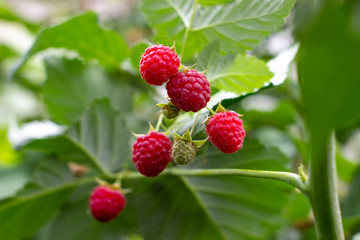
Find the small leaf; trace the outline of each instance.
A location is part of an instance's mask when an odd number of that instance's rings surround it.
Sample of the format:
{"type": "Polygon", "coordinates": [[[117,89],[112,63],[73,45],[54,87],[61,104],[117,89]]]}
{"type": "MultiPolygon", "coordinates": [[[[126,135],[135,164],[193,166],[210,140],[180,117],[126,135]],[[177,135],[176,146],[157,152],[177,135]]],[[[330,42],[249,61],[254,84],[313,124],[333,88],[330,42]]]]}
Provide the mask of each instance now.
{"type": "Polygon", "coordinates": [[[252,56],[245,56],[240,54],[236,55],[231,54],[224,56],[220,54],[219,42],[217,41],[204,48],[199,57],[199,63],[202,68],[208,69],[206,74],[211,86],[218,89],[236,93],[240,95],[258,91],[261,88],[266,84],[268,84],[273,75],[264,62],[252,56]]]}
{"type": "Polygon", "coordinates": [[[45,29],[39,33],[34,43],[30,49],[17,63],[12,70],[12,75],[30,58],[35,54],[49,48],[64,48],[77,51],[86,61],[93,60],[97,60],[105,66],[115,68],[119,66],[120,62],[128,56],[128,46],[122,37],[113,31],[106,31],[99,26],[97,20],[97,16],[93,13],[91,12],[75,17],[58,25],[51,27],[45,29]]]}

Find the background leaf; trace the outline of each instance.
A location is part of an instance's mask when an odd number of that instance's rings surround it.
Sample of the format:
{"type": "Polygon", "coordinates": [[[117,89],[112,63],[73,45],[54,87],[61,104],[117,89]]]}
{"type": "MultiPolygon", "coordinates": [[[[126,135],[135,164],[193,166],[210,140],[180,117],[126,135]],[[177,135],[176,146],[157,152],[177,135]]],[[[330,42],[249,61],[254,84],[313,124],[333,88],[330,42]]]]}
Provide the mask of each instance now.
{"type": "Polygon", "coordinates": [[[85,60],[96,60],[105,66],[113,68],[118,67],[121,61],[127,57],[128,53],[128,46],[121,36],[112,31],[106,31],[99,26],[97,22],[97,16],[93,13],[90,12],[83,15],[77,16],[56,26],[50,27],[45,29],[39,33],[34,43],[28,52],[17,62],[12,71],[14,73],[31,57],[35,54],[49,48],[64,48],[77,51],[85,60]]]}
{"type": "Polygon", "coordinates": [[[40,150],[49,153],[54,153],[59,154],[62,159],[68,161],[74,161],[106,169],[109,171],[116,171],[120,170],[121,165],[126,163],[129,159],[129,138],[130,132],[126,127],[126,123],[122,115],[118,112],[113,110],[108,99],[96,100],[92,105],[83,115],[78,122],[71,126],[64,135],[53,138],[32,141],[26,147],[29,149],[40,150]]]}
{"type": "Polygon", "coordinates": [[[185,51],[185,54],[187,58],[195,52],[199,52],[204,46],[213,41],[219,39],[221,44],[222,51],[227,52],[243,52],[246,50],[251,49],[280,27],[284,22],[284,18],[288,15],[294,4],[295,0],[236,0],[227,4],[211,6],[198,5],[194,8],[195,0],[167,0],[143,0],[141,8],[149,22],[150,26],[157,29],[159,38],[167,39],[169,43],[175,38],[181,51],[180,43],[184,40],[185,31],[189,29],[189,36],[185,51]],[[192,25],[190,27],[192,12],[196,10],[192,25]]]}
{"type": "Polygon", "coordinates": [[[4,220],[0,226],[0,239],[16,240],[20,240],[30,236],[40,227],[51,218],[60,205],[68,198],[76,183],[73,180],[71,173],[66,164],[55,159],[49,158],[51,159],[43,159],[39,164],[35,172],[31,182],[14,197],[6,199],[0,202],[0,219],[4,220]],[[18,231],[14,231],[14,229],[22,229],[18,231]]]}
{"type": "Polygon", "coordinates": [[[87,107],[96,99],[109,97],[112,104],[117,110],[128,111],[131,109],[131,85],[125,81],[126,76],[119,75],[117,76],[112,75],[99,66],[93,65],[86,65],[77,59],[71,59],[50,57],[45,59],[45,63],[47,75],[47,80],[44,87],[44,99],[48,109],[53,118],[60,123],[65,124],[69,124],[79,119],[87,107]]]}
{"type": "Polygon", "coordinates": [[[214,5],[228,3],[234,1],[232,0],[198,0],[198,3],[202,5],[214,5]]]}
{"type": "Polygon", "coordinates": [[[220,45],[219,41],[215,41],[215,42],[205,47],[199,56],[199,66],[203,69],[209,69],[206,73],[208,79],[211,84],[211,87],[239,94],[245,94],[258,91],[261,88],[268,84],[273,75],[264,62],[252,56],[230,54],[225,56],[220,55],[220,45]]]}

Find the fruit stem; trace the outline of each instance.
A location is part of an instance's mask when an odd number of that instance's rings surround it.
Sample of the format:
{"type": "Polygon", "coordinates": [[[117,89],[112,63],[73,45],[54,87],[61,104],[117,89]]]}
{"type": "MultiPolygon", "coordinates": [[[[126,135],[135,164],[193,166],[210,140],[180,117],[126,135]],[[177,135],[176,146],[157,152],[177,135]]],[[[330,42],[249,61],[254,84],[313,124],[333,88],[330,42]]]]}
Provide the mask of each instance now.
{"type": "Polygon", "coordinates": [[[198,111],[197,114],[196,118],[194,122],[190,131],[190,136],[192,136],[194,130],[197,122],[200,115],[200,111],[198,111]]]}
{"type": "Polygon", "coordinates": [[[161,112],[160,114],[155,128],[156,133],[157,132],[158,132],[160,128],[161,124],[163,120],[164,116],[161,112]]]}
{"type": "Polygon", "coordinates": [[[196,13],[196,9],[198,2],[198,0],[195,0],[194,3],[192,10],[192,13],[189,24],[186,28],[186,29],[183,41],[183,45],[181,51],[181,58],[183,58],[185,51],[186,45],[188,40],[189,34],[192,28],[193,23],[196,13]]]}
{"type": "Polygon", "coordinates": [[[214,111],[210,108],[206,106],[206,110],[207,108],[209,110],[211,114],[215,115],[215,111],[214,111]]]}

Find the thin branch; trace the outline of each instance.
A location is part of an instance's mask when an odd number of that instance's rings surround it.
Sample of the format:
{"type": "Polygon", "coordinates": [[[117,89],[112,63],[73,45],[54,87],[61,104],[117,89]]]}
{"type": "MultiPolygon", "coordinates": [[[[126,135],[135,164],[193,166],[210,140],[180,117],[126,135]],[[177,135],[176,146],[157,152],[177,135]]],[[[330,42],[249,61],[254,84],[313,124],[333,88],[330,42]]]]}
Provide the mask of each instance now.
{"type": "MultiPolygon", "coordinates": [[[[166,175],[189,176],[236,176],[249,177],[269,179],[276,180],[288,183],[293,186],[297,188],[303,192],[307,191],[305,186],[301,178],[298,174],[288,172],[272,171],[253,170],[243,169],[187,169],[173,168],[169,168],[164,171],[161,175],[166,175]]],[[[139,178],[144,176],[137,172],[129,172],[126,174],[126,178],[139,178]]]]}

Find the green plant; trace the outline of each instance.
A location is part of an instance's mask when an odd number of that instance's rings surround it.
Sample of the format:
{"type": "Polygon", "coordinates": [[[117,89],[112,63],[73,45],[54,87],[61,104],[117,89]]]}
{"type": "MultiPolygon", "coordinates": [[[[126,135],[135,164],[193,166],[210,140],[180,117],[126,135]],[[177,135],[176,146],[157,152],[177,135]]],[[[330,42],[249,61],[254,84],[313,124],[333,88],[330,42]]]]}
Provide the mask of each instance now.
{"type": "MultiPolygon", "coordinates": [[[[157,33],[147,35],[151,42],[171,45],[176,39],[176,50],[182,63],[190,66],[196,63],[196,72],[203,72],[210,84],[212,97],[208,108],[196,113],[179,111],[141,78],[139,62],[148,44],[123,40],[125,35],[106,30],[98,23],[96,14],[87,12],[39,32],[32,46],[23,57],[0,45],[0,69],[5,68],[12,82],[2,81],[7,77],[0,72],[2,90],[9,85],[20,86],[35,94],[45,110],[38,112],[36,116],[22,121],[48,118],[64,127],[64,131],[57,135],[32,140],[18,146],[18,151],[12,151],[4,134],[0,135],[0,148],[12,162],[19,159],[13,170],[2,170],[12,176],[24,170],[27,184],[14,194],[0,200],[0,239],[14,240],[23,239],[65,239],[69,240],[90,239],[310,239],[343,239],[356,233],[360,225],[359,196],[357,188],[359,180],[358,165],[348,160],[336,146],[336,142],[345,141],[353,130],[359,127],[360,113],[354,106],[359,106],[360,74],[358,68],[360,47],[359,12],[359,1],[328,1],[318,5],[299,1],[294,9],[295,0],[175,0],[142,0],[141,9],[150,27],[157,33]],[[149,179],[138,172],[131,159],[131,146],[136,140],[130,132],[146,132],[149,120],[157,123],[155,128],[171,132],[177,140],[192,144],[190,164],[183,166],[170,164],[159,176],[149,179]],[[298,83],[290,76],[279,87],[270,82],[274,75],[265,62],[271,54],[262,50],[260,43],[280,29],[293,8],[296,15],[286,23],[294,28],[294,34],[300,45],[296,59],[298,83]],[[204,122],[220,103],[226,108],[244,113],[243,120],[247,136],[242,149],[232,154],[224,154],[208,142],[204,143],[206,132],[204,122]],[[126,206],[118,217],[107,223],[96,222],[90,215],[88,203],[90,194],[96,185],[96,177],[111,184],[121,182],[122,186],[132,190],[126,196],[126,206]],[[257,96],[265,96],[278,102],[273,111],[248,110],[246,102],[257,96]],[[39,83],[30,78],[34,72],[32,57],[44,52],[42,73],[46,73],[46,81],[39,83]],[[339,199],[337,185],[338,178],[352,190],[339,199]],[[159,98],[163,102],[159,104],[174,119],[166,119],[156,113],[159,98]],[[10,69],[5,60],[11,61],[16,56],[16,61],[10,69]],[[309,214],[311,206],[313,217],[309,214]]],[[[38,28],[19,18],[11,18],[34,30],[38,28]]],[[[7,20],[11,16],[0,8],[0,17],[7,20]]]]}

